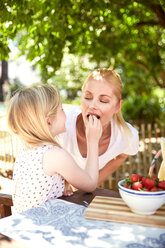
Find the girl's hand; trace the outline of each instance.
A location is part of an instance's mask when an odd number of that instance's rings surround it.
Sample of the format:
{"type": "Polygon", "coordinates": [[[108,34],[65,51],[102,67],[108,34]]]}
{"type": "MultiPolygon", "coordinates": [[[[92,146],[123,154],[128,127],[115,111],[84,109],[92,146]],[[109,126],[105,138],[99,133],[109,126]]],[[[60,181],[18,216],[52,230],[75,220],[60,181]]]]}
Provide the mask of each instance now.
{"type": "Polygon", "coordinates": [[[69,184],[66,180],[65,182],[65,188],[63,194],[65,196],[69,196],[73,195],[73,189],[71,184],[69,184]]]}
{"type": "Polygon", "coordinates": [[[90,115],[87,122],[86,123],[86,135],[87,141],[93,141],[98,142],[102,134],[102,127],[101,123],[99,119],[97,119],[97,117],[93,115],[90,115]]]}

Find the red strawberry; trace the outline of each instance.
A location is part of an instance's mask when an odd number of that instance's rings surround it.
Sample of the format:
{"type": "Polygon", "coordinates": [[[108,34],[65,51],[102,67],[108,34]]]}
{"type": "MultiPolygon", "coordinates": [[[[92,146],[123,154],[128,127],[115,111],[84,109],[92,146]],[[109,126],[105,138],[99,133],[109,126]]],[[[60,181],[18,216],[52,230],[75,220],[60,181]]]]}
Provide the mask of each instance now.
{"type": "Polygon", "coordinates": [[[132,179],[132,183],[136,182],[141,180],[141,176],[137,174],[133,174],[129,177],[132,179]]]}
{"type": "Polygon", "coordinates": [[[165,180],[161,181],[157,184],[158,187],[164,190],[165,190],[165,180]]]}
{"type": "Polygon", "coordinates": [[[156,176],[152,176],[152,179],[157,180],[158,180],[160,179],[156,176]]]}
{"type": "Polygon", "coordinates": [[[160,190],[156,187],[154,186],[149,190],[152,191],[158,191],[160,190]]]}
{"type": "Polygon", "coordinates": [[[141,191],[149,191],[149,189],[143,187],[141,191]]]}
{"type": "Polygon", "coordinates": [[[154,179],[155,183],[154,187],[155,185],[156,187],[159,181],[159,178],[156,176],[152,176],[152,179],[154,179]]]}
{"type": "Polygon", "coordinates": [[[142,180],[143,187],[146,179],[146,178],[147,177],[143,176],[141,182],[142,180]]]}
{"type": "Polygon", "coordinates": [[[148,189],[150,189],[154,186],[155,182],[152,178],[148,177],[147,177],[144,182],[144,187],[148,189]]]}
{"type": "Polygon", "coordinates": [[[132,187],[131,186],[130,184],[124,184],[121,186],[128,188],[132,187]]]}
{"type": "Polygon", "coordinates": [[[144,187],[143,186],[141,182],[134,182],[132,185],[132,189],[136,190],[140,190],[144,187]]]}

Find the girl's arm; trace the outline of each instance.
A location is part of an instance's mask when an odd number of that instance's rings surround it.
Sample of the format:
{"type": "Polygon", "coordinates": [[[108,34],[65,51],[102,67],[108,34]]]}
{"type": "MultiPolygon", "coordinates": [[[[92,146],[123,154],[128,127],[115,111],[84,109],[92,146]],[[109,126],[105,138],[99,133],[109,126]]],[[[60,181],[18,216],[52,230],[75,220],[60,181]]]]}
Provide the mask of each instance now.
{"type": "Polygon", "coordinates": [[[52,149],[45,152],[43,160],[43,169],[46,174],[51,175],[58,173],[62,176],[72,185],[76,188],[85,191],[92,192],[97,187],[98,177],[99,172],[98,171],[99,164],[98,157],[98,145],[102,132],[102,127],[100,121],[94,116],[89,116],[89,120],[86,124],[87,149],[87,155],[86,166],[84,170],[79,167],[74,160],[70,154],[66,151],[62,149],[58,148],[52,149]]]}
{"type": "Polygon", "coordinates": [[[117,170],[123,162],[127,159],[128,155],[124,154],[121,154],[117,156],[116,159],[114,159],[110,161],[99,171],[99,175],[98,184],[97,186],[100,186],[101,183],[105,181],[104,180],[108,178],[111,174],[117,170]]]}

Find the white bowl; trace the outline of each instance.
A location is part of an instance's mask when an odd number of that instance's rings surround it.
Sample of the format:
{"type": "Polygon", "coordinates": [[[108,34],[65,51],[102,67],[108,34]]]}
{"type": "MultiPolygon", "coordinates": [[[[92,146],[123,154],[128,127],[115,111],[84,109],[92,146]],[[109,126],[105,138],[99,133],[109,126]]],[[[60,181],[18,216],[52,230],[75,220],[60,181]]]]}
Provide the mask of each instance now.
{"type": "Polygon", "coordinates": [[[157,209],[159,209],[165,202],[165,190],[163,191],[150,192],[146,191],[138,191],[126,188],[122,186],[122,185],[125,180],[122,180],[118,182],[119,193],[124,201],[133,212],[138,214],[147,215],[151,215],[155,213],[157,209]]]}

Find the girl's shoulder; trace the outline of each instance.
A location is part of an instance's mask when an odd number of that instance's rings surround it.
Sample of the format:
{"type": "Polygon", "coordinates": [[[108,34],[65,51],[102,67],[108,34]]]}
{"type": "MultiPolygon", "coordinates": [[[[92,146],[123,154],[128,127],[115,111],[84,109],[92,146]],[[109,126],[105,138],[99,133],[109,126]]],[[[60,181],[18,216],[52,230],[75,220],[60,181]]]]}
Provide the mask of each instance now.
{"type": "Polygon", "coordinates": [[[62,165],[64,168],[72,159],[72,158],[68,152],[61,148],[55,146],[51,148],[46,150],[43,157],[43,166],[44,172],[50,176],[54,175],[55,173],[59,173],[60,175],[60,169],[62,165]],[[63,166],[64,164],[65,166],[63,166]]]}
{"type": "Polygon", "coordinates": [[[45,158],[54,159],[54,160],[56,159],[58,160],[62,157],[66,156],[66,152],[67,153],[64,149],[54,145],[50,146],[48,146],[46,150],[45,148],[44,156],[45,158]]]}

